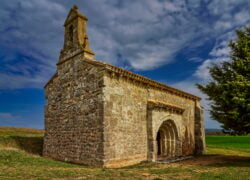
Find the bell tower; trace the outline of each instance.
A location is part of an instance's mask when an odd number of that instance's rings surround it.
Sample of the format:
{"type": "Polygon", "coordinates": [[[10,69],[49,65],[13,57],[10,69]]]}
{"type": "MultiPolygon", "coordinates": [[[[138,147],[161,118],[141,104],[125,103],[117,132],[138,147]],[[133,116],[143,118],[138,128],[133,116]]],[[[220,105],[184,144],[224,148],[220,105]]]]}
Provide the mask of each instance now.
{"type": "Polygon", "coordinates": [[[86,31],[87,25],[87,21],[88,21],[87,17],[77,11],[79,9],[78,8],[75,4],[74,6],[70,11],[65,21],[64,26],[65,29],[64,34],[64,45],[60,55],[59,62],[59,63],[73,56],[79,55],[80,54],[84,57],[86,57],[92,59],[95,53],[90,50],[89,45],[88,36],[86,31]]]}

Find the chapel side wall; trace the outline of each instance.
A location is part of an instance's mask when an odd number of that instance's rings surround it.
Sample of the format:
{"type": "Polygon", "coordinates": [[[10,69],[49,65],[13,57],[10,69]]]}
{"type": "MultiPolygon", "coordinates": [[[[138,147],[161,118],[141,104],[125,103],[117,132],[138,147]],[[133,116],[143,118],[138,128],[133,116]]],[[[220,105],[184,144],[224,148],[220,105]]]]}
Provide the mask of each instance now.
{"type": "Polygon", "coordinates": [[[162,119],[166,113],[153,112],[150,116],[147,106],[148,100],[154,100],[175,105],[185,109],[182,115],[173,115],[169,118],[174,118],[173,120],[178,121],[180,129],[181,153],[180,155],[189,155],[194,153],[195,144],[194,143],[194,117],[195,101],[190,99],[175,95],[158,88],[154,88],[138,82],[134,82],[134,81],[125,77],[112,76],[112,72],[105,75],[104,82],[105,85],[104,92],[104,151],[105,161],[104,166],[109,167],[118,167],[137,163],[141,161],[151,159],[147,154],[149,150],[148,147],[148,139],[151,133],[147,131],[149,124],[148,119],[152,114],[152,119],[155,123],[152,130],[155,134],[159,125],[167,119],[162,119]]]}
{"type": "Polygon", "coordinates": [[[103,80],[102,70],[99,68],[85,62],[83,62],[82,58],[77,57],[73,59],[63,63],[58,66],[58,76],[50,83],[46,86],[46,96],[47,104],[45,107],[45,133],[43,155],[49,157],[59,160],[76,163],[99,166],[103,166],[103,96],[102,92],[103,80]]]}
{"type": "MultiPolygon", "coordinates": [[[[181,150],[181,154],[182,156],[194,154],[195,146],[195,114],[195,102],[194,100],[179,96],[172,93],[160,90],[156,88],[150,88],[148,92],[148,98],[153,100],[162,102],[175,105],[179,107],[184,109],[184,112],[180,115],[174,115],[176,114],[170,112],[170,116],[166,117],[166,119],[160,119],[160,117],[164,117],[164,112],[153,112],[152,116],[153,126],[153,131],[154,135],[156,134],[158,129],[157,128],[161,125],[162,121],[173,118],[175,118],[171,120],[175,120],[180,131],[179,133],[180,135],[181,150]]],[[[165,113],[165,114],[169,114],[169,112],[165,113]]]]}
{"type": "Polygon", "coordinates": [[[147,108],[147,90],[141,86],[133,83],[129,80],[124,78],[112,77],[108,75],[105,75],[104,82],[105,86],[104,91],[104,97],[105,101],[104,106],[104,154],[105,158],[104,167],[118,167],[135,164],[143,161],[147,160],[147,128],[146,124],[147,108]]]}

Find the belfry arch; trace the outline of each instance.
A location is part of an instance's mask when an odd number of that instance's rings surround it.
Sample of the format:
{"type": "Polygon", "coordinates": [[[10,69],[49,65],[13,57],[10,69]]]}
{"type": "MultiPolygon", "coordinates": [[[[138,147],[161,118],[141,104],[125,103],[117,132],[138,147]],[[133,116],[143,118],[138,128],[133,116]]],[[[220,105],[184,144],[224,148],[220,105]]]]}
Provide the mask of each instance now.
{"type": "Polygon", "coordinates": [[[157,132],[155,142],[156,140],[155,154],[156,152],[156,160],[165,160],[175,158],[180,155],[179,152],[180,147],[180,142],[177,128],[173,120],[167,120],[162,123],[157,132]]]}

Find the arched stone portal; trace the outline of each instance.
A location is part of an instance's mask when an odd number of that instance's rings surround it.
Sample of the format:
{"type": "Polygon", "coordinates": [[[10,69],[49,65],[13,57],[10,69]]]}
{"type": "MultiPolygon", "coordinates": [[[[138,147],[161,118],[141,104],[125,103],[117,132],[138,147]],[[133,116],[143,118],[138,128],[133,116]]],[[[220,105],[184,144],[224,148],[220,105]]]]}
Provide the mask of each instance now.
{"type": "Polygon", "coordinates": [[[180,147],[179,148],[180,144],[179,141],[178,132],[175,123],[171,120],[167,120],[163,122],[158,131],[156,137],[156,144],[157,142],[156,149],[156,159],[159,160],[165,160],[174,158],[180,155],[179,151],[180,147]]]}

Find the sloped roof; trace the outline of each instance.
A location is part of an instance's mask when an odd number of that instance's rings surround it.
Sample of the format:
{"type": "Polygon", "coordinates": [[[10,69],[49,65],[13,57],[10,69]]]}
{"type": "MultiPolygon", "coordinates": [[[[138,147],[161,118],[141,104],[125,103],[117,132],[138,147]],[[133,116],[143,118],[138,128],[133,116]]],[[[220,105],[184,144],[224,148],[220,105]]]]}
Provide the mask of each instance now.
{"type": "Polygon", "coordinates": [[[70,22],[72,21],[70,20],[76,19],[74,18],[79,17],[85,19],[87,22],[88,20],[88,18],[84,15],[76,10],[79,8],[75,5],[73,8],[71,8],[70,12],[68,14],[66,19],[64,23],[64,27],[65,26],[70,22]]]}
{"type": "MultiPolygon", "coordinates": [[[[121,76],[129,78],[134,80],[135,81],[146,84],[149,86],[150,86],[161,89],[161,90],[166,91],[172,94],[190,99],[197,100],[201,100],[201,98],[192,94],[186,92],[172,87],[156,81],[141,75],[128,71],[124,69],[105,62],[100,61],[92,59],[88,59],[86,58],[85,57],[84,62],[95,65],[100,66],[104,68],[112,73],[115,73],[121,76]]],[[[44,87],[46,87],[57,75],[57,73],[55,73],[47,83],[44,87]]],[[[69,58],[62,62],[61,63],[65,62],[66,61],[71,59],[69,58]]]]}
{"type": "Polygon", "coordinates": [[[122,76],[124,76],[134,80],[137,81],[144,83],[169,92],[179,96],[185,97],[191,99],[197,100],[201,100],[201,98],[192,94],[186,92],[172,87],[156,81],[141,75],[131,72],[119,67],[113,65],[108,63],[96,60],[86,58],[85,61],[85,62],[102,66],[106,69],[114,73],[118,73],[119,74],[122,76]]]}

